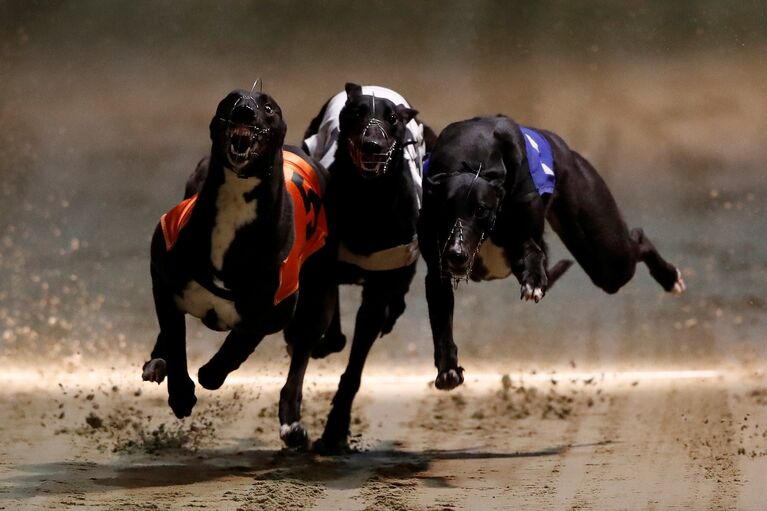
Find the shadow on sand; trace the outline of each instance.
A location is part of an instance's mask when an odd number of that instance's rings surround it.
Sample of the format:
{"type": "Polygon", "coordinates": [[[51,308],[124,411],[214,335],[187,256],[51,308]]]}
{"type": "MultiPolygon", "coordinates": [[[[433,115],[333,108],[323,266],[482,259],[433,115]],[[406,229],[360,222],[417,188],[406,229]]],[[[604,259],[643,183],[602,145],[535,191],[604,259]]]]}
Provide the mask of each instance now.
{"type": "Polygon", "coordinates": [[[491,452],[473,449],[406,451],[385,444],[373,450],[332,457],[292,451],[255,449],[234,451],[220,449],[204,450],[193,453],[186,451],[173,451],[150,457],[143,455],[125,455],[113,462],[105,463],[79,462],[63,462],[23,465],[16,469],[26,474],[5,479],[4,491],[0,493],[0,500],[26,498],[43,494],[53,495],[70,492],[74,484],[81,493],[97,493],[113,489],[133,489],[185,485],[233,477],[248,477],[257,480],[296,480],[321,483],[329,487],[340,489],[350,488],[371,477],[390,479],[418,478],[427,486],[450,487],[447,478],[427,473],[435,461],[455,460],[509,459],[559,455],[569,450],[588,447],[599,444],[588,444],[553,447],[541,450],[513,452],[491,452]]]}

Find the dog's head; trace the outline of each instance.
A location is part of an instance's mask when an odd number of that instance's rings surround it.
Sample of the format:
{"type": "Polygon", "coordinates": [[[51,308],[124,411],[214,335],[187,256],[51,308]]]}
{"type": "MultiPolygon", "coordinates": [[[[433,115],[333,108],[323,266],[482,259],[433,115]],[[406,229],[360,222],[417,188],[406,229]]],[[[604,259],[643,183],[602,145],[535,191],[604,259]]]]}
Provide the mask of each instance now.
{"type": "Polygon", "coordinates": [[[476,257],[484,240],[489,236],[501,207],[505,193],[504,183],[506,174],[504,164],[500,161],[493,165],[487,166],[482,162],[460,162],[459,168],[436,168],[430,163],[431,176],[426,180],[424,191],[426,195],[424,207],[431,210],[430,215],[435,225],[443,275],[450,277],[455,281],[466,279],[470,276],[476,257]]]}
{"type": "Polygon", "coordinates": [[[345,145],[353,163],[360,176],[369,179],[380,177],[391,169],[394,159],[400,155],[406,139],[406,124],[417,115],[417,111],[402,105],[396,105],[390,100],[369,95],[363,95],[361,85],[346,83],[347,102],[340,113],[339,143],[345,145]]]}
{"type": "Polygon", "coordinates": [[[227,168],[243,178],[267,174],[271,171],[276,153],[282,148],[287,128],[282,116],[281,109],[275,100],[267,94],[254,91],[249,93],[243,90],[237,90],[228,94],[219,104],[210,125],[210,134],[213,145],[213,152],[227,168]]]}

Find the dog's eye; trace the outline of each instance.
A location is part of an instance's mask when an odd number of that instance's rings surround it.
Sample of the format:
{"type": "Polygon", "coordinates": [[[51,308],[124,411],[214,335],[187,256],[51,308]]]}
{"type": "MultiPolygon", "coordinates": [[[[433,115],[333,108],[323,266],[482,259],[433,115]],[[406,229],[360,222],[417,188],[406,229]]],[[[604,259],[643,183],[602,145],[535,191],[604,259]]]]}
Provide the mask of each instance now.
{"type": "Polygon", "coordinates": [[[273,107],[269,104],[267,104],[264,106],[264,110],[266,113],[271,115],[274,111],[273,107]]]}
{"type": "Polygon", "coordinates": [[[486,206],[481,204],[476,207],[475,211],[474,216],[479,219],[483,219],[487,217],[489,214],[489,208],[486,206]]]}
{"type": "Polygon", "coordinates": [[[398,123],[399,119],[395,112],[390,115],[390,122],[392,125],[396,125],[398,123]]]}

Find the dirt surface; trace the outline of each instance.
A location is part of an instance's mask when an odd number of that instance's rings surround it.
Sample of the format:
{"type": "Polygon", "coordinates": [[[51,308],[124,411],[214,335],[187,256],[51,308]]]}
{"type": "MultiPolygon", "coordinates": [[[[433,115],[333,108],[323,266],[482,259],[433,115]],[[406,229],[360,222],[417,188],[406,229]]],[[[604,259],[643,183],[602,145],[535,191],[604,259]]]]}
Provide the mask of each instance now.
{"type": "MultiPolygon", "coordinates": [[[[569,373],[498,375],[483,373],[468,381],[464,388],[448,394],[433,389],[427,378],[368,375],[356,407],[352,435],[357,453],[335,458],[282,450],[277,433],[276,405],[279,386],[271,379],[244,375],[218,393],[199,392],[200,402],[193,416],[183,422],[173,418],[165,405],[164,388],[139,383],[137,376],[102,369],[83,375],[25,372],[4,383],[0,401],[0,509],[169,509],[315,510],[582,509],[763,509],[764,474],[767,468],[767,378],[759,374],[708,371],[669,373],[569,373]]],[[[320,434],[332,389],[332,375],[318,376],[305,394],[305,421],[313,437],[320,434]]]]}

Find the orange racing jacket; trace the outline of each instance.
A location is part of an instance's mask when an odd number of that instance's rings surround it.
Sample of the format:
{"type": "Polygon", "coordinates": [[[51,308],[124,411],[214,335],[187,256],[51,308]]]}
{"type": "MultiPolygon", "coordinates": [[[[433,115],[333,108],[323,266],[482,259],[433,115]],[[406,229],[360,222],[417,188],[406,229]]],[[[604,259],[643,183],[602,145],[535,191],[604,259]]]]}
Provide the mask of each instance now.
{"type": "MultiPolygon", "coordinates": [[[[301,266],[307,258],[324,246],[327,235],[327,223],[325,211],[322,205],[323,191],[319,177],[309,163],[295,153],[283,150],[283,170],[286,187],[293,204],[294,222],[294,242],[288,255],[281,265],[279,285],[274,298],[274,306],[297,291],[299,287],[299,275],[301,266]]],[[[197,200],[197,193],[195,195],[183,201],[161,217],[160,222],[165,241],[166,249],[170,250],[176,242],[182,229],[188,222],[197,200]]]]}

